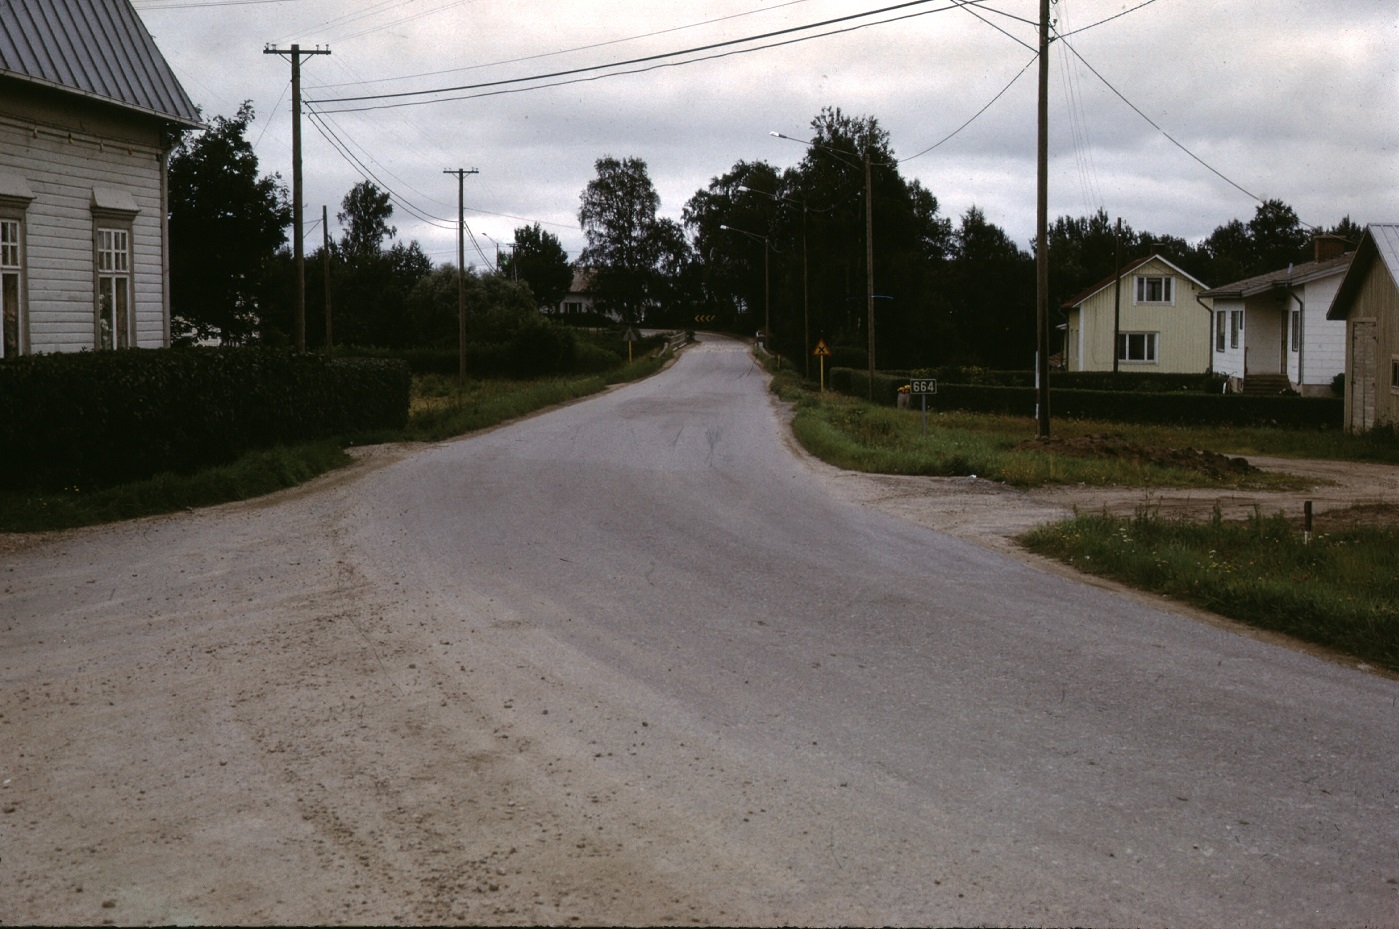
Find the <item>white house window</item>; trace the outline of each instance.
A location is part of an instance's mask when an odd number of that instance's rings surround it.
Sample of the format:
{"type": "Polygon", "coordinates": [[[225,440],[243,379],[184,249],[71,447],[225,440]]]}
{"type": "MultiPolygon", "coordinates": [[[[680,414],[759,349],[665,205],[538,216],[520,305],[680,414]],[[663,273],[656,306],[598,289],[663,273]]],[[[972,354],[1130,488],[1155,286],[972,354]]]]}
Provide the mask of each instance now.
{"type": "Polygon", "coordinates": [[[1173,276],[1138,276],[1135,280],[1136,294],[1135,303],[1154,303],[1169,304],[1173,302],[1173,276]]]}
{"type": "Polygon", "coordinates": [[[130,230],[100,226],[97,230],[97,306],[98,348],[103,349],[126,348],[132,346],[130,247],[130,230]]]}
{"type": "Polygon", "coordinates": [[[1220,311],[1215,313],[1215,348],[1216,352],[1224,352],[1226,347],[1227,317],[1227,311],[1220,311]]]}
{"type": "Polygon", "coordinates": [[[1243,311],[1239,310],[1230,311],[1230,347],[1235,349],[1239,348],[1240,340],[1240,335],[1243,329],[1244,325],[1243,311]]]}
{"type": "Polygon", "coordinates": [[[23,268],[21,246],[21,222],[13,219],[0,219],[0,358],[15,357],[21,353],[20,318],[23,268]]]}
{"type": "Polygon", "coordinates": [[[1290,318],[1290,348],[1292,353],[1298,353],[1300,350],[1301,328],[1301,313],[1299,308],[1295,308],[1291,311],[1290,318]]]}
{"type": "Polygon", "coordinates": [[[1117,340],[1118,361],[1132,363],[1157,363],[1158,332],[1146,333],[1119,333],[1117,340]]]}

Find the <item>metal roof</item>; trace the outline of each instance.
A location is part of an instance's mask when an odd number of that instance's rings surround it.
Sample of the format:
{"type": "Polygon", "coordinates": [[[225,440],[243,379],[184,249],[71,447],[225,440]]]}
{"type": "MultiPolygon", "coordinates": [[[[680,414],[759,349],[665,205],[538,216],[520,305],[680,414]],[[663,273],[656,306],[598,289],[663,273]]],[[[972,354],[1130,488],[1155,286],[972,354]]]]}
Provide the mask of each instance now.
{"type": "Polygon", "coordinates": [[[1348,252],[1336,258],[1296,264],[1285,269],[1255,276],[1208,290],[1199,295],[1204,298],[1221,298],[1238,299],[1247,298],[1271,289],[1295,286],[1317,279],[1344,273],[1354,257],[1355,252],[1348,252]]]}
{"type": "Polygon", "coordinates": [[[1377,261],[1386,269],[1392,283],[1399,289],[1399,223],[1369,224],[1354,255],[1355,259],[1342,281],[1327,312],[1328,320],[1346,319],[1356,294],[1360,287],[1372,262],[1377,261]]]}
{"type": "Polygon", "coordinates": [[[201,124],[200,115],[128,0],[0,0],[0,75],[51,86],[195,127],[201,124]]]}

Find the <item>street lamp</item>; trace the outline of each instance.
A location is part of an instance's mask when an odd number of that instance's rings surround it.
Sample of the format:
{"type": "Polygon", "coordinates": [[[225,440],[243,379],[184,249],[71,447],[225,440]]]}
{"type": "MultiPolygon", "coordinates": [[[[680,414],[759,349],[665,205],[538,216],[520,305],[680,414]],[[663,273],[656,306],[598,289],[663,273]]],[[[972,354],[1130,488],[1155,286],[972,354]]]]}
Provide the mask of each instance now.
{"type": "MultiPolygon", "coordinates": [[[[876,368],[873,257],[872,224],[872,202],[871,163],[868,150],[862,156],[865,179],[867,292],[868,367],[869,371],[869,399],[874,400],[874,373],[876,368]]],[[[770,136],[807,145],[830,153],[845,163],[851,164],[840,157],[842,151],[815,143],[797,139],[772,130],[770,136]]],[[[844,154],[857,155],[853,152],[843,152],[844,154]]]]}
{"type": "Polygon", "coordinates": [[[809,317],[809,286],[807,236],[807,216],[808,208],[806,202],[759,190],[739,184],[739,190],[769,197],[776,201],[782,201],[799,204],[802,209],[803,282],[803,313],[804,317],[803,354],[805,361],[805,377],[809,378],[810,354],[811,349],[809,317]]]}
{"type": "MultiPolygon", "coordinates": [[[[483,232],[478,234],[486,238],[495,245],[496,251],[496,271],[499,272],[501,259],[500,254],[502,243],[496,240],[488,234],[483,232]]],[[[512,279],[518,280],[518,269],[513,260],[513,253],[515,246],[515,242],[505,244],[505,247],[511,251],[512,263],[512,279]]]]}
{"type": "Polygon", "coordinates": [[[771,350],[770,341],[770,298],[769,259],[770,243],[768,237],[759,235],[732,227],[722,223],[719,228],[723,230],[737,233],[762,242],[764,246],[765,305],[764,345],[765,349],[771,350]]]}

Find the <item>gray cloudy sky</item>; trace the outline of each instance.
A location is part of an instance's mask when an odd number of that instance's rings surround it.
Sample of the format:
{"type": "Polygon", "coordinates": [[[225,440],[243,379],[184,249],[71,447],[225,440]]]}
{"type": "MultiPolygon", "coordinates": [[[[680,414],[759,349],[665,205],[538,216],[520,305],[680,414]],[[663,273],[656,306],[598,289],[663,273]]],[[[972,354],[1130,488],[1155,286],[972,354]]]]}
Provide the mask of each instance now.
{"type": "MultiPolygon", "coordinates": [[[[708,56],[781,41],[789,44],[633,74],[590,79],[482,96],[480,90],[349,103],[314,103],[303,125],[308,245],[318,244],[321,205],[334,215],[344,194],[367,174],[394,194],[399,237],[418,240],[436,263],[455,261],[457,182],[444,169],[479,168],[466,182],[467,222],[485,252],[511,240],[515,226],[538,220],[576,257],[584,241],[575,219],[580,195],[602,155],[644,158],[662,200],[661,214],[678,218],[686,200],[740,160],[769,162],[780,169],[800,161],[804,146],[770,137],[771,130],[806,139],[811,118],[828,104],[854,116],[874,115],[888,132],[905,176],[922,180],[954,221],[974,204],[1025,247],[1034,234],[1035,97],[1036,0],[933,0],[848,22],[704,52],[708,56]],[[424,100],[437,102],[335,113],[331,110],[424,100]],[[791,42],[859,24],[865,28],[791,42]]],[[[1085,215],[1101,207],[1136,228],[1197,240],[1231,219],[1251,219],[1258,197],[1284,199],[1309,223],[1399,221],[1399,18],[1393,0],[1057,0],[1052,9],[1062,41],[1050,50],[1050,215],[1085,215]]],[[[149,29],[205,117],[232,114],[248,98],[258,111],[251,134],[264,171],[291,177],[290,65],[263,46],[330,47],[332,54],[303,60],[303,95],[310,101],[497,82],[681,51],[892,7],[900,0],[591,0],[133,0],[149,29]]],[[[468,244],[468,263],[484,263],[468,244]]]]}

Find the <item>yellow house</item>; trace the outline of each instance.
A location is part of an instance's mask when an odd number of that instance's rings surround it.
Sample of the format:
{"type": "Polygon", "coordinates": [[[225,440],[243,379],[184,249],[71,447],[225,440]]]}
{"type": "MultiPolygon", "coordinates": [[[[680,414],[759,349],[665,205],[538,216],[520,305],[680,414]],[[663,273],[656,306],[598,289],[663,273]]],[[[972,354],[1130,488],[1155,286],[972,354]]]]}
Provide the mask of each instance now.
{"type": "Polygon", "coordinates": [[[1196,298],[1207,286],[1158,254],[1126,264],[1120,275],[1107,277],[1064,304],[1067,317],[1063,355],[1067,371],[1103,371],[1126,370],[1166,373],[1204,373],[1210,369],[1211,310],[1196,298]]]}

